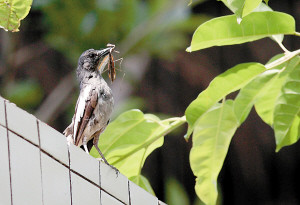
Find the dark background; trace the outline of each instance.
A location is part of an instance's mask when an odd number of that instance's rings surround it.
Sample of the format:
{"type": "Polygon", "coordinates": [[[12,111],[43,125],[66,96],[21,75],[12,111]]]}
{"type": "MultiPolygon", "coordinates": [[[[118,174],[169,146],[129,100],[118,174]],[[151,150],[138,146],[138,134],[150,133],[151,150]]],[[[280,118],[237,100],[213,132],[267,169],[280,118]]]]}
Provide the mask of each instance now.
{"type": "MultiPolygon", "coordinates": [[[[138,108],[147,113],[155,113],[163,118],[173,116],[183,116],[186,108],[210,82],[214,77],[237,64],[254,61],[265,64],[272,56],[282,52],[279,46],[270,39],[265,39],[240,45],[215,47],[191,53],[184,52],[188,46],[194,30],[204,21],[210,18],[230,14],[229,10],[219,1],[203,1],[188,7],[188,1],[121,1],[115,0],[110,2],[97,0],[86,3],[80,0],[72,1],[68,0],[64,1],[49,0],[47,1],[34,1],[34,5],[28,16],[21,22],[20,33],[10,33],[0,29],[0,94],[36,116],[61,132],[70,123],[78,93],[75,70],[79,54],[89,48],[102,48],[108,43],[116,43],[116,50],[120,49],[120,54],[116,54],[114,58],[125,57],[117,73],[117,80],[112,86],[117,104],[114,113],[114,117],[127,109],[138,108]],[[186,13],[175,16],[163,14],[177,13],[177,3],[186,13]],[[173,22],[168,21],[180,16],[173,22]]],[[[218,181],[220,186],[220,201],[224,204],[300,204],[299,173],[300,147],[299,143],[282,149],[279,153],[275,153],[274,133],[270,127],[262,122],[253,109],[245,123],[237,131],[232,141],[218,181]]],[[[187,143],[183,138],[187,125],[166,137],[163,147],[154,151],[147,160],[142,173],[149,179],[158,198],[168,203],[166,184],[170,178],[176,179],[187,196],[190,204],[197,203],[194,188],[195,179],[189,165],[189,151],[191,147],[191,141],[187,143]]],[[[299,29],[300,17],[300,0],[270,0],[269,4],[274,10],[288,13],[294,17],[299,29]]],[[[286,36],[283,43],[289,51],[299,49],[299,37],[286,36]]]]}

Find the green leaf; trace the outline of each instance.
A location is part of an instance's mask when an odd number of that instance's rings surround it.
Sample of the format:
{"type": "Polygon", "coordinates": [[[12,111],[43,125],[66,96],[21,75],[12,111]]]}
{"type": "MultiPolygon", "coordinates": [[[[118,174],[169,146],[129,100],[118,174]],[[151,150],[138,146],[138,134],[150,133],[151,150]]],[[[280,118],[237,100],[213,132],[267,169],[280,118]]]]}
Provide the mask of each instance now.
{"type": "Polygon", "coordinates": [[[148,192],[155,196],[155,194],[151,186],[149,181],[148,180],[148,179],[141,175],[137,175],[139,176],[133,176],[128,179],[130,180],[148,192]]]}
{"type": "MultiPolygon", "coordinates": [[[[108,125],[104,133],[101,134],[99,144],[100,149],[105,156],[109,163],[116,167],[125,175],[129,178],[131,177],[140,175],[141,170],[148,155],[157,148],[163,145],[164,140],[164,136],[181,125],[186,122],[185,117],[177,118],[172,118],[161,121],[159,118],[151,114],[144,114],[139,110],[131,110],[121,114],[118,118],[108,125]]],[[[91,151],[91,155],[97,158],[100,157],[94,146],[91,151]]]]}
{"type": "Polygon", "coordinates": [[[219,46],[228,45],[239,44],[256,40],[278,34],[293,34],[295,31],[295,21],[293,17],[287,14],[279,12],[269,11],[263,12],[254,12],[246,16],[240,24],[237,23],[235,15],[232,15],[215,18],[211,20],[204,23],[197,28],[192,38],[191,46],[186,49],[190,52],[214,46],[219,46]]]}
{"type": "Polygon", "coordinates": [[[268,5],[269,0],[264,0],[267,5],[268,5]]]}
{"type": "Polygon", "coordinates": [[[276,102],[275,106],[274,115],[274,127],[276,142],[276,151],[278,151],[284,146],[290,145],[296,142],[299,138],[298,132],[299,126],[300,99],[300,64],[298,63],[294,70],[289,74],[286,81],[283,86],[279,97],[276,102]]]}
{"type": "Polygon", "coordinates": [[[209,86],[202,92],[199,95],[188,107],[185,112],[186,117],[189,124],[189,130],[187,135],[190,135],[193,130],[194,124],[200,116],[216,103],[229,94],[241,88],[262,72],[266,70],[264,66],[258,63],[244,63],[236,66],[230,69],[229,69],[212,80],[209,86]]]}
{"type": "MultiPolygon", "coordinates": [[[[257,8],[253,10],[253,12],[257,12],[268,11],[273,11],[272,8],[271,8],[267,5],[263,3],[261,3],[257,8]]],[[[276,35],[272,35],[271,38],[273,40],[276,42],[282,43],[283,39],[284,39],[284,35],[283,34],[280,34],[276,35]]]]}
{"type": "Polygon", "coordinates": [[[255,8],[257,8],[262,1],[263,0],[222,0],[222,1],[231,11],[237,15],[240,19],[251,13],[255,8]]]}
{"type": "MultiPolygon", "coordinates": [[[[138,110],[131,110],[122,114],[114,121],[108,125],[104,133],[101,134],[99,142],[99,146],[109,163],[118,168],[122,173],[128,177],[139,175],[140,173],[146,158],[153,150],[163,145],[164,137],[157,137],[157,134],[168,128],[169,128],[168,124],[161,121],[156,116],[144,114],[138,110]]],[[[91,155],[95,157],[101,157],[94,148],[91,151],[91,155]]]]}
{"type": "Polygon", "coordinates": [[[247,117],[252,108],[255,103],[260,97],[265,95],[270,88],[272,88],[273,83],[278,79],[280,72],[280,70],[268,70],[258,76],[250,82],[243,88],[240,91],[234,102],[234,110],[239,123],[240,124],[242,124],[247,117]]]}
{"type": "Polygon", "coordinates": [[[0,0],[0,25],[3,29],[8,30],[15,32],[19,31],[20,21],[25,18],[28,14],[30,10],[32,2],[32,0],[0,0]]]}
{"type": "Polygon", "coordinates": [[[166,193],[166,198],[165,202],[168,204],[173,205],[181,205],[190,204],[189,202],[189,198],[183,186],[177,180],[173,178],[168,178],[170,179],[167,179],[165,191],[166,193]]]}
{"type": "Polygon", "coordinates": [[[193,173],[197,177],[196,180],[195,190],[200,199],[206,204],[210,204],[212,205],[216,204],[218,192],[217,187],[217,179],[228,150],[230,142],[238,126],[233,109],[233,100],[228,100],[224,103],[218,104],[201,116],[196,123],[193,136],[193,146],[190,153],[190,162],[193,173]]]}
{"type": "MultiPolygon", "coordinates": [[[[288,75],[300,61],[299,57],[295,57],[288,62],[280,65],[272,69],[281,69],[279,70],[285,69],[279,74],[278,78],[273,81],[272,82],[266,91],[264,95],[257,99],[255,106],[256,111],[261,118],[264,122],[271,126],[273,125],[273,115],[274,111],[275,103],[280,93],[283,83],[285,82],[288,75]]],[[[283,56],[283,54],[279,54],[272,58],[268,63],[274,61],[283,56]]]]}

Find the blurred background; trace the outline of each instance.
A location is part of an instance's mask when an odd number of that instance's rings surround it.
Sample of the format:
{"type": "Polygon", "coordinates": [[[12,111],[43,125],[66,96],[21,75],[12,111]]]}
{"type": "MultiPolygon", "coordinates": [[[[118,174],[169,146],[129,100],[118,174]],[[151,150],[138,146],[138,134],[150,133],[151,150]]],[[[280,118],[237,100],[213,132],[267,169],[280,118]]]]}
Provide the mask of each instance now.
{"type": "MultiPolygon", "coordinates": [[[[235,46],[215,47],[191,53],[184,52],[190,43],[193,32],[202,23],[216,16],[231,14],[229,10],[220,2],[213,0],[196,0],[188,7],[189,0],[92,0],[88,1],[76,0],[33,0],[33,5],[29,14],[21,23],[20,32],[13,33],[0,30],[0,95],[33,114],[60,132],[70,123],[78,95],[78,84],[76,80],[75,73],[78,58],[83,51],[90,48],[99,49],[105,47],[107,43],[115,44],[119,53],[114,54],[115,59],[124,58],[116,63],[117,71],[117,79],[113,84],[109,83],[113,90],[116,104],[112,119],[128,109],[137,108],[146,113],[153,113],[163,118],[183,115],[186,108],[210,82],[217,75],[239,63],[255,61],[265,64],[273,55],[283,52],[270,38],[235,46]]],[[[275,144],[273,130],[262,122],[253,110],[246,122],[240,127],[234,137],[219,178],[220,204],[300,204],[300,143],[282,149],[279,153],[275,153],[275,144]]],[[[191,142],[186,143],[183,137],[187,127],[185,126],[166,137],[164,145],[148,157],[142,172],[149,180],[158,198],[170,204],[200,204],[194,190],[195,179],[189,165],[189,153],[191,142]]],[[[300,16],[300,0],[270,0],[269,5],[275,10],[285,12],[295,17],[299,32],[300,16]]],[[[287,36],[283,43],[289,50],[299,49],[299,37],[287,36]]],[[[103,76],[108,80],[106,72],[103,76]]]]}

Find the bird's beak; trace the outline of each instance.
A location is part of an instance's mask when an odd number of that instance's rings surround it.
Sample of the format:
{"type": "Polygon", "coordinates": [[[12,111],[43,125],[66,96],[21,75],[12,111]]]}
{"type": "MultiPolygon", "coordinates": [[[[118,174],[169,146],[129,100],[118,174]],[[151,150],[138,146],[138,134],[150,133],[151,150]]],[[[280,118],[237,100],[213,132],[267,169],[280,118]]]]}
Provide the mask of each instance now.
{"type": "Polygon", "coordinates": [[[112,52],[114,50],[115,46],[116,45],[111,44],[107,44],[107,48],[100,50],[98,50],[97,55],[98,55],[100,59],[97,69],[98,67],[98,69],[101,75],[104,71],[104,69],[107,64],[108,64],[109,60],[109,56],[108,54],[112,52]]]}
{"type": "Polygon", "coordinates": [[[101,58],[107,55],[111,52],[111,48],[104,48],[106,49],[98,50],[97,53],[98,57],[99,55],[99,58],[101,58]]]}

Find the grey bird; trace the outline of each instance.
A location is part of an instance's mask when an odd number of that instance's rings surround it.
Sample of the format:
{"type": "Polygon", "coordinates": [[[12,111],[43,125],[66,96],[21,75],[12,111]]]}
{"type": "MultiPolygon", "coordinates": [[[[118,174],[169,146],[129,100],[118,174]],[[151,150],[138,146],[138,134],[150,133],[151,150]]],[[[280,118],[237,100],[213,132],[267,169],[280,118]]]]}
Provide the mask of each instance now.
{"type": "Polygon", "coordinates": [[[78,146],[83,145],[85,151],[89,153],[87,146],[87,142],[93,138],[93,144],[105,163],[109,165],[109,164],[100,150],[98,146],[99,137],[106,127],[109,122],[114,103],[112,92],[110,88],[102,77],[101,74],[107,62],[102,59],[110,53],[112,49],[110,47],[100,50],[89,49],[83,52],[78,61],[77,76],[80,86],[80,92],[75,109],[74,115],[72,119],[72,123],[65,129],[64,134],[67,138],[68,143],[72,143],[78,146]]]}

